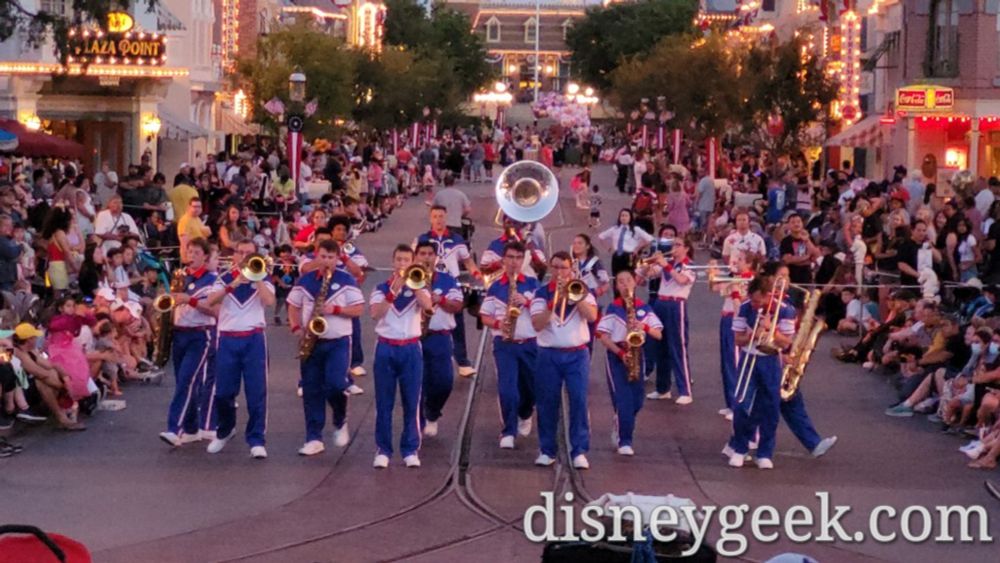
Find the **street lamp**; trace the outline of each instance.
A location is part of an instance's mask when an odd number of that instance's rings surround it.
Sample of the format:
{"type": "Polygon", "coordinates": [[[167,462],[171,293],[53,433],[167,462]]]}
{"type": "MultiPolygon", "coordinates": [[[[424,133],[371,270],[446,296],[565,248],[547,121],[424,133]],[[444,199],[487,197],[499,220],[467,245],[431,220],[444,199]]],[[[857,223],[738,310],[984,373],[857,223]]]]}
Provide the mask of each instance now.
{"type": "Polygon", "coordinates": [[[293,102],[302,102],[305,100],[306,90],[306,78],[305,74],[298,70],[297,70],[289,76],[289,99],[293,102]]]}

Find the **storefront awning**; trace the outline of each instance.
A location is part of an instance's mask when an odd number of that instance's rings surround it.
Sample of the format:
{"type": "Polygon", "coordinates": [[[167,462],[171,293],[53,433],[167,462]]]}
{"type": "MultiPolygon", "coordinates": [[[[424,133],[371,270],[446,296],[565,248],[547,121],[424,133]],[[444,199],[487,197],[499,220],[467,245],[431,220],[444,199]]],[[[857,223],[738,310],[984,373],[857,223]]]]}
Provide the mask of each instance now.
{"type": "Polygon", "coordinates": [[[245,122],[238,116],[228,111],[221,111],[220,126],[220,131],[226,134],[247,135],[254,135],[258,134],[259,127],[255,124],[249,124],[245,122]]]}
{"type": "Polygon", "coordinates": [[[875,147],[881,145],[883,141],[883,135],[882,126],[880,122],[882,115],[876,114],[867,117],[830,138],[825,142],[825,146],[843,146],[863,148],[875,147]]]}
{"type": "Polygon", "coordinates": [[[30,157],[49,157],[70,159],[75,158],[83,158],[86,153],[85,147],[79,143],[49,134],[29,130],[20,122],[13,120],[0,120],[0,129],[16,136],[17,145],[11,152],[16,155],[30,157]]]}
{"type": "Polygon", "coordinates": [[[212,133],[187,119],[182,118],[161,107],[159,110],[159,114],[163,127],[159,138],[170,140],[182,141],[194,138],[207,137],[212,133]]]}

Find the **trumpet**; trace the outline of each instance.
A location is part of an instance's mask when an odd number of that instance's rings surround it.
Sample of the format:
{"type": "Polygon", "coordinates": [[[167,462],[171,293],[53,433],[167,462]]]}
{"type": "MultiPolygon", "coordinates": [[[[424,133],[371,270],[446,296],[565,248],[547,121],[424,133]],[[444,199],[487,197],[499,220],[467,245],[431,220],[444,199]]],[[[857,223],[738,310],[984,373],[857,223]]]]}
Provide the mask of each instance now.
{"type": "Polygon", "coordinates": [[[349,242],[344,242],[341,246],[341,250],[343,254],[345,254],[349,256],[354,253],[355,247],[352,243],[348,241],[349,242]]]}
{"type": "Polygon", "coordinates": [[[253,254],[246,259],[240,269],[240,272],[243,277],[252,282],[256,282],[264,280],[270,273],[273,262],[270,258],[266,258],[262,255],[258,254],[253,254]]]}
{"type": "Polygon", "coordinates": [[[428,270],[423,266],[415,263],[403,271],[402,275],[405,281],[406,287],[412,290],[417,290],[425,288],[430,281],[431,276],[428,270]]]}

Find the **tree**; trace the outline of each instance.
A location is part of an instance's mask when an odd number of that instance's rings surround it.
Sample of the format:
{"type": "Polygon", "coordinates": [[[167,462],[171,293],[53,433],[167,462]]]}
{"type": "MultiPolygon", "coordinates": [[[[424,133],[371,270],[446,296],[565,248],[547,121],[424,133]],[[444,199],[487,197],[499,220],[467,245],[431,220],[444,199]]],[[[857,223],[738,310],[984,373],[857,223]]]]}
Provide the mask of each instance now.
{"type": "Polygon", "coordinates": [[[388,47],[374,59],[360,53],[357,62],[357,82],[355,90],[355,109],[353,113],[355,120],[375,128],[384,129],[403,127],[423,118],[423,107],[444,108],[456,107],[463,97],[455,83],[441,78],[452,72],[450,59],[442,56],[433,57],[421,56],[412,51],[397,47],[388,47]]]}
{"type": "Polygon", "coordinates": [[[260,38],[256,57],[246,57],[238,60],[235,80],[246,88],[252,104],[254,121],[272,127],[277,125],[275,118],[262,108],[263,103],[276,97],[288,104],[288,76],[299,68],[307,77],[307,100],[318,99],[318,108],[314,118],[306,120],[306,134],[316,134],[327,129],[336,118],[345,118],[350,115],[354,107],[357,56],[341,40],[314,28],[311,23],[298,23],[260,38]]]}
{"type": "Polygon", "coordinates": [[[810,142],[802,136],[810,125],[823,119],[827,108],[837,98],[838,84],[826,74],[815,56],[810,53],[801,39],[796,38],[780,44],[758,43],[747,51],[743,64],[746,78],[746,108],[742,128],[747,137],[760,147],[776,152],[793,152],[810,142]],[[782,127],[767,127],[761,125],[779,117],[782,127]]]}
{"type": "MultiPolygon", "coordinates": [[[[69,31],[74,27],[93,22],[105,23],[108,12],[127,9],[132,2],[128,0],[70,0],[72,16],[41,10],[33,11],[24,7],[21,0],[0,0],[0,41],[5,41],[19,33],[29,47],[35,48],[43,44],[48,38],[52,38],[57,59],[65,63],[66,58],[69,54],[69,31]]],[[[160,0],[139,0],[135,4],[145,6],[147,13],[154,10],[160,0]]]]}
{"type": "Polygon", "coordinates": [[[636,2],[614,3],[607,7],[589,9],[584,18],[578,21],[568,30],[566,43],[571,52],[574,68],[584,82],[605,91],[611,86],[611,72],[626,60],[648,54],[664,37],[691,32],[699,4],[697,0],[640,0],[636,2]]]}
{"type": "Polygon", "coordinates": [[[739,53],[728,46],[723,38],[717,36],[701,39],[688,35],[675,35],[662,39],[647,57],[628,60],[611,73],[610,95],[613,102],[626,113],[638,107],[642,98],[647,98],[652,106],[659,95],[663,97],[667,109],[674,114],[672,125],[685,129],[696,138],[722,135],[737,121],[743,105],[741,91],[739,53]]]}
{"type": "Polygon", "coordinates": [[[430,13],[415,0],[387,0],[387,9],[385,43],[417,52],[417,58],[446,59],[450,64],[439,79],[456,83],[461,94],[466,97],[470,95],[486,82],[489,75],[489,66],[486,60],[486,49],[482,38],[474,33],[470,33],[471,23],[466,15],[443,4],[435,4],[430,13]]]}

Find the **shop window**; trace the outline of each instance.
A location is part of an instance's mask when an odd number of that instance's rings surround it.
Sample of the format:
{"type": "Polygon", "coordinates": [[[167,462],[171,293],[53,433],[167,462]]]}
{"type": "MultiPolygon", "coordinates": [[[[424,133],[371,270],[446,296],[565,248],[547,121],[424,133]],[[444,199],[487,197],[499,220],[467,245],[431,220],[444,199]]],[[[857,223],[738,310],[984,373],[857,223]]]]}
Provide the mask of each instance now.
{"type": "Polygon", "coordinates": [[[776,0],[763,0],[761,3],[761,10],[768,12],[774,12],[776,8],[776,0]]]}
{"type": "Polygon", "coordinates": [[[524,27],[524,42],[533,44],[536,42],[537,34],[537,30],[535,17],[531,17],[525,22],[524,27]]]}
{"type": "Polygon", "coordinates": [[[925,74],[929,77],[953,77],[958,75],[959,47],[959,0],[931,0],[931,9],[930,26],[928,34],[927,54],[925,60],[925,74]]]}
{"type": "Polygon", "coordinates": [[[496,43],[501,41],[501,22],[494,16],[489,19],[486,23],[486,38],[488,43],[496,43]]]}
{"type": "Polygon", "coordinates": [[[69,0],[40,0],[40,11],[47,12],[54,15],[69,16],[71,11],[71,4],[69,0]]]}
{"type": "MultiPolygon", "coordinates": [[[[564,42],[567,38],[569,30],[573,25],[572,19],[568,18],[562,23],[562,36],[564,42]]],[[[1000,19],[997,20],[1000,21],[1000,19]]]]}

